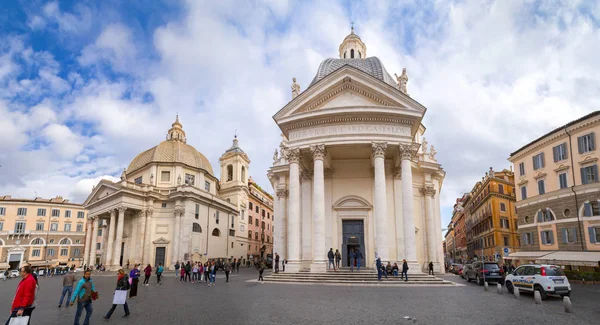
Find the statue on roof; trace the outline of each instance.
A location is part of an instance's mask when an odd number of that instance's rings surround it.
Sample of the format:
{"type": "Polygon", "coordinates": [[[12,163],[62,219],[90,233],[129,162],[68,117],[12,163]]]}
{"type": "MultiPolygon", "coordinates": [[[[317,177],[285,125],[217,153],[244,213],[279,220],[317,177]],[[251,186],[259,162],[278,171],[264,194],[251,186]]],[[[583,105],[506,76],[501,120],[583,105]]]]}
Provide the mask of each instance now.
{"type": "Polygon", "coordinates": [[[489,177],[493,177],[495,176],[495,172],[491,166],[488,173],[489,177]]]}
{"type": "Polygon", "coordinates": [[[294,76],[292,86],[291,85],[292,94],[292,100],[300,94],[300,85],[296,82],[296,78],[294,76]]]}
{"type": "Polygon", "coordinates": [[[437,153],[433,145],[432,144],[430,150],[429,154],[429,158],[434,161],[436,161],[435,156],[437,153]]]}
{"type": "Polygon", "coordinates": [[[398,89],[403,93],[408,95],[407,90],[408,74],[407,76],[406,68],[403,68],[402,73],[399,77],[396,73],[395,75],[398,85],[398,89]]]}
{"type": "Polygon", "coordinates": [[[279,150],[275,149],[273,157],[273,163],[274,163],[278,162],[279,158],[278,153],[278,151],[279,150]]]}
{"type": "Polygon", "coordinates": [[[124,168],[120,178],[122,181],[126,181],[126,169],[124,168]]]}
{"type": "Polygon", "coordinates": [[[422,151],[424,154],[427,153],[427,149],[428,149],[427,147],[428,143],[425,137],[423,137],[422,144],[422,151]]]}

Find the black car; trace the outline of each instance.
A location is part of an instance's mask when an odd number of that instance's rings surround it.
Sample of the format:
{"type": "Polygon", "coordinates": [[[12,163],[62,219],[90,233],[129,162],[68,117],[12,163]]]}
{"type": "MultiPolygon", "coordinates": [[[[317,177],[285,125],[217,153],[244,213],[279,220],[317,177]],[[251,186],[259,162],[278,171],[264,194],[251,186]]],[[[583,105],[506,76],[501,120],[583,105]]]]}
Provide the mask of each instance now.
{"type": "Polygon", "coordinates": [[[484,281],[484,277],[486,282],[490,282],[504,284],[504,271],[499,267],[498,263],[492,262],[474,262],[469,270],[466,271],[465,275],[464,275],[468,282],[474,279],[478,285],[483,285],[484,281]]]}

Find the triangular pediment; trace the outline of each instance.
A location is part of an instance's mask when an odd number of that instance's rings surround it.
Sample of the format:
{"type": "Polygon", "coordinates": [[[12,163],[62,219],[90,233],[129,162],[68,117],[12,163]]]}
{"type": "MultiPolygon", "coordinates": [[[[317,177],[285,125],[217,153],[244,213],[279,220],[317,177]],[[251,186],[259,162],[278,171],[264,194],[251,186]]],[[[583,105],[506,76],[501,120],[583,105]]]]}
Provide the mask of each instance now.
{"type": "Polygon", "coordinates": [[[98,185],[94,187],[91,194],[88,197],[83,204],[85,206],[89,205],[93,203],[118,191],[119,189],[116,184],[108,180],[101,180],[98,185]]]}
{"type": "Polygon", "coordinates": [[[153,241],[153,244],[169,244],[170,242],[170,241],[162,237],[159,238],[153,241]]]}

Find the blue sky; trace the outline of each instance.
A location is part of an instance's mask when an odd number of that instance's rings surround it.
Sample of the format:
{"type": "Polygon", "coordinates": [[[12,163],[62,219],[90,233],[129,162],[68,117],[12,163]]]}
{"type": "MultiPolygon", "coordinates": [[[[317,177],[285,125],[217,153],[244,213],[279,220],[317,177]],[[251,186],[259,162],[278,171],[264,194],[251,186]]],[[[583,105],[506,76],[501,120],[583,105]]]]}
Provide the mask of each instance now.
{"type": "Polygon", "coordinates": [[[441,195],[444,226],[449,222],[453,201],[471,188],[492,165],[496,171],[510,166],[506,158],[514,150],[547,131],[600,107],[599,59],[600,47],[600,7],[596,1],[371,1],[115,1],[4,1],[0,18],[0,193],[21,197],[61,195],[81,203],[99,179],[117,177],[135,155],[161,141],[178,111],[190,142],[216,166],[219,157],[230,145],[235,129],[252,162],[250,173],[260,184],[267,184],[266,172],[280,135],[270,117],[291,99],[289,88],[294,76],[305,90],[323,59],[336,56],[338,45],[348,33],[351,20],[367,47],[369,56],[378,56],[392,75],[408,68],[410,95],[429,108],[424,121],[428,141],[435,146],[447,175],[441,195]]]}

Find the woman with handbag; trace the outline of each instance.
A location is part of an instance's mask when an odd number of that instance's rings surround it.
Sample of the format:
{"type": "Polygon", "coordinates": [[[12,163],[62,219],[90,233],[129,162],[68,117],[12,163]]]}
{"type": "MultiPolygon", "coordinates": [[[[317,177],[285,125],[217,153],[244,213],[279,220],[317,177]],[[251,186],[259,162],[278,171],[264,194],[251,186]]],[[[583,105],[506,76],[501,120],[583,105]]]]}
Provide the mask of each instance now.
{"type": "Polygon", "coordinates": [[[119,269],[118,274],[117,285],[115,291],[115,296],[113,300],[113,304],[111,308],[107,314],[102,317],[106,320],[109,320],[112,314],[115,310],[118,304],[121,304],[122,301],[123,303],[125,315],[124,314],[123,318],[127,318],[130,314],[129,308],[126,300],[127,294],[127,290],[130,289],[128,278],[123,269],[119,269]]]}
{"type": "Polygon", "coordinates": [[[91,278],[91,271],[87,270],[89,271],[85,271],[83,278],[79,281],[73,293],[70,303],[72,306],[77,298],[77,308],[75,316],[74,325],[79,325],[79,321],[84,308],[86,310],[86,314],[83,325],[89,325],[90,319],[93,312],[92,301],[97,299],[98,295],[95,290],[95,286],[91,278]]]}
{"type": "Polygon", "coordinates": [[[131,284],[130,289],[129,298],[134,298],[137,296],[137,292],[139,280],[140,272],[138,265],[135,265],[131,271],[130,272],[129,276],[131,279],[131,284]]]}

